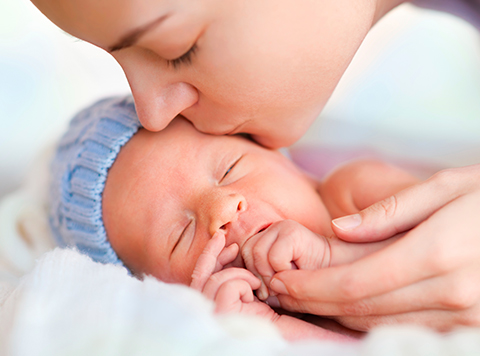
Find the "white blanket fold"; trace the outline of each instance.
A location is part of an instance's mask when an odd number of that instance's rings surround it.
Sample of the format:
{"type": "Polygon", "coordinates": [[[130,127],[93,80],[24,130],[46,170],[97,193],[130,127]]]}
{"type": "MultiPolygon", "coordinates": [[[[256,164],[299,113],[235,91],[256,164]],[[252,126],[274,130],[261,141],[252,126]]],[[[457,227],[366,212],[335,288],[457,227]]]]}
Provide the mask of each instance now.
{"type": "MultiPolygon", "coordinates": [[[[290,348],[273,327],[261,319],[234,315],[220,317],[213,314],[213,305],[199,293],[185,286],[164,283],[150,277],[142,281],[130,276],[123,267],[99,264],[73,250],[56,249],[43,256],[33,270],[20,280],[19,284],[4,300],[0,322],[2,335],[2,355],[103,355],[263,355],[297,355],[295,348],[290,348]]],[[[327,343],[323,344],[309,345],[304,352],[324,350],[326,355],[351,354],[357,346],[327,343]]]]}
{"type": "Polygon", "coordinates": [[[111,265],[101,265],[74,251],[57,249],[44,255],[32,272],[23,277],[18,285],[4,301],[2,317],[3,345],[8,347],[1,355],[178,355],[216,354],[215,347],[221,345],[223,350],[231,350],[233,355],[241,350],[246,351],[254,344],[258,350],[273,351],[284,344],[270,326],[262,323],[259,334],[249,332],[241,342],[226,331],[214,317],[212,304],[195,291],[185,286],[166,284],[149,277],[142,281],[128,275],[124,268],[111,265]],[[269,350],[259,346],[267,338],[277,341],[270,343],[269,350]]]}

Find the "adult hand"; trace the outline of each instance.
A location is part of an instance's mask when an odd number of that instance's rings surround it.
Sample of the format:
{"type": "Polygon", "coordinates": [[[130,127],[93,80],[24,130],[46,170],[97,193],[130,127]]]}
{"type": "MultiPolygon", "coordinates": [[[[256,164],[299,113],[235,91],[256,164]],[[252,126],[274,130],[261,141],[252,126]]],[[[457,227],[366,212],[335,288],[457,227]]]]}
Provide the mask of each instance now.
{"type": "Polygon", "coordinates": [[[270,284],[270,288],[277,293],[280,304],[285,309],[322,315],[336,316],[346,326],[360,330],[366,330],[376,325],[403,322],[423,324],[440,330],[448,330],[457,325],[480,325],[480,231],[478,225],[480,214],[480,165],[441,171],[426,181],[406,189],[387,199],[375,204],[355,215],[338,219],[333,222],[333,230],[340,239],[355,242],[368,242],[382,240],[401,232],[408,231],[405,236],[386,248],[350,264],[314,271],[285,271],[276,274],[270,284]]]}

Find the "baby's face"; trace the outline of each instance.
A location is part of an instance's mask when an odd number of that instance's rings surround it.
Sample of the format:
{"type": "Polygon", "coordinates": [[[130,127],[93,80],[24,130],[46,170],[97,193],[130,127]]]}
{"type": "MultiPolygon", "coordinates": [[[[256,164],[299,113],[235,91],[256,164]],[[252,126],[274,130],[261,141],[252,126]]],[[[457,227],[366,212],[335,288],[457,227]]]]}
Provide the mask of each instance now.
{"type": "MultiPolygon", "coordinates": [[[[128,267],[136,274],[146,273],[165,281],[189,284],[194,267],[207,242],[217,230],[223,230],[226,235],[226,246],[235,243],[241,248],[248,239],[274,222],[286,219],[293,219],[315,232],[326,235],[330,233],[330,218],[316,190],[316,183],[308,178],[287,159],[277,151],[266,149],[242,137],[236,136],[213,136],[201,133],[183,118],[176,118],[164,131],[153,133],[142,129],[125,145],[109,172],[103,196],[103,216],[108,236],[113,248],[128,267]]],[[[240,254],[231,265],[244,267],[240,254]]]]}
{"type": "Polygon", "coordinates": [[[315,0],[303,1],[279,0],[69,0],[33,0],[34,4],[63,30],[110,52],[122,67],[130,84],[140,120],[145,127],[153,131],[160,130],[180,112],[201,131],[214,134],[250,133],[258,142],[271,147],[288,146],[300,138],[322,109],[373,22],[376,1],[367,0],[315,0]]]}

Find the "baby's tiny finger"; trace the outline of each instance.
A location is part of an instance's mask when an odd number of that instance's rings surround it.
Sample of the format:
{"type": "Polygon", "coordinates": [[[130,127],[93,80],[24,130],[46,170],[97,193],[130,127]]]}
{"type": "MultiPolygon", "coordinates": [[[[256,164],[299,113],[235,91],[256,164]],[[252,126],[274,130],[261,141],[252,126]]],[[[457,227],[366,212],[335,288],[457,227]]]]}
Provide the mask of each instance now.
{"type": "Polygon", "coordinates": [[[260,300],[264,300],[268,298],[269,294],[269,291],[267,287],[263,281],[262,280],[261,286],[256,291],[256,295],[260,300]]]}
{"type": "Polygon", "coordinates": [[[248,283],[252,290],[258,289],[261,283],[259,279],[246,269],[238,268],[228,268],[223,270],[212,275],[205,284],[203,289],[203,293],[206,297],[210,299],[215,300],[218,291],[222,285],[232,280],[242,280],[248,283]]]}
{"type": "Polygon", "coordinates": [[[216,232],[212,237],[205,247],[202,253],[199,257],[195,266],[194,270],[192,274],[192,280],[190,286],[194,289],[202,291],[206,283],[210,277],[216,270],[218,267],[218,258],[220,254],[224,248],[226,242],[224,234],[220,232],[216,232]]]}
{"type": "Polygon", "coordinates": [[[249,283],[243,280],[237,280],[231,280],[225,283],[219,288],[218,292],[215,297],[215,301],[216,307],[215,312],[220,313],[237,312],[241,311],[242,303],[250,303],[255,300],[252,289],[249,283]]]}
{"type": "Polygon", "coordinates": [[[234,243],[229,246],[224,248],[220,254],[219,255],[217,261],[217,266],[214,272],[217,272],[223,269],[224,266],[234,261],[237,256],[239,252],[239,248],[238,244],[234,243]]]}
{"type": "Polygon", "coordinates": [[[251,271],[256,276],[261,280],[261,286],[256,291],[256,295],[259,299],[264,300],[268,297],[269,293],[265,278],[270,279],[275,272],[270,265],[267,256],[269,250],[277,237],[278,232],[274,224],[265,230],[258,233],[247,241],[242,248],[242,256],[247,269],[251,271]]]}

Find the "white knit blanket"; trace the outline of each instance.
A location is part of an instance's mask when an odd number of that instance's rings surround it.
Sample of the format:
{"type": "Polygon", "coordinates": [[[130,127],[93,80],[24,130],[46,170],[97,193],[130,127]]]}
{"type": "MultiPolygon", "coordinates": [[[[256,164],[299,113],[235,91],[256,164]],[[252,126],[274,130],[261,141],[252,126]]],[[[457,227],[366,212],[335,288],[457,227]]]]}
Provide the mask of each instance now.
{"type": "Polygon", "coordinates": [[[47,225],[43,195],[45,191],[44,171],[37,169],[23,188],[0,202],[0,355],[12,356],[23,355],[33,356],[78,355],[326,355],[429,355],[480,355],[480,329],[461,329],[446,335],[411,326],[380,328],[375,330],[364,340],[356,344],[342,344],[318,340],[289,343],[283,340],[273,326],[261,319],[237,315],[223,316],[213,315],[213,305],[197,292],[184,286],[166,284],[151,278],[140,281],[130,276],[123,268],[95,263],[88,258],[72,250],[54,249],[47,225]]]}

